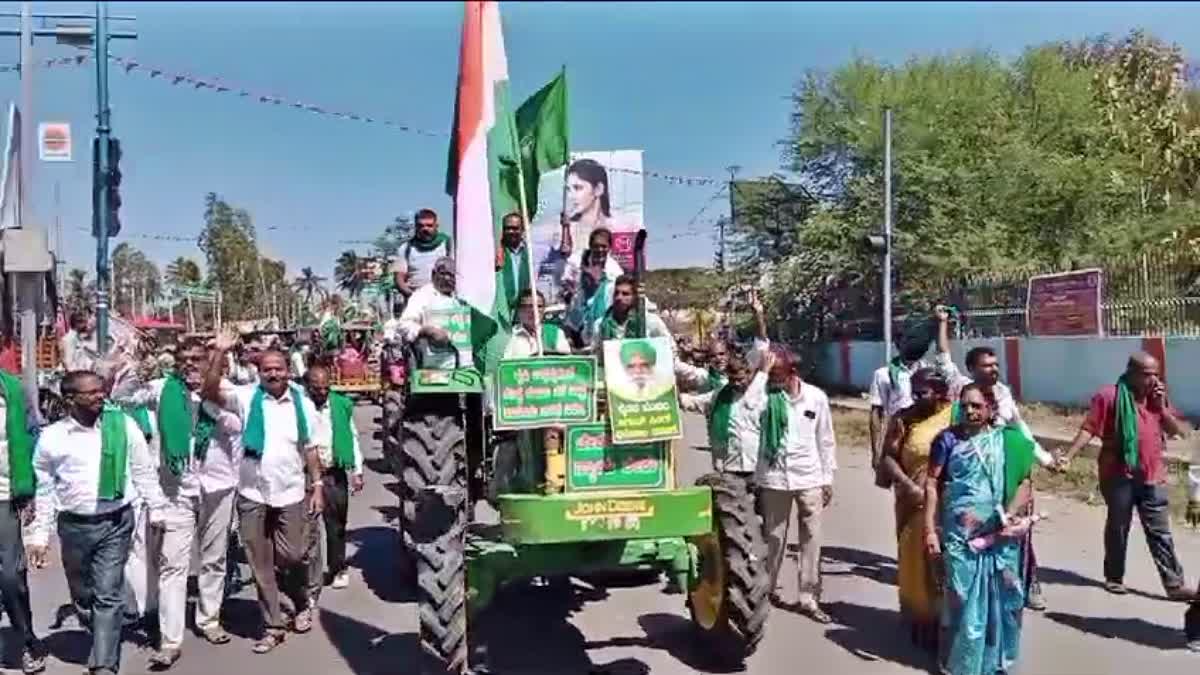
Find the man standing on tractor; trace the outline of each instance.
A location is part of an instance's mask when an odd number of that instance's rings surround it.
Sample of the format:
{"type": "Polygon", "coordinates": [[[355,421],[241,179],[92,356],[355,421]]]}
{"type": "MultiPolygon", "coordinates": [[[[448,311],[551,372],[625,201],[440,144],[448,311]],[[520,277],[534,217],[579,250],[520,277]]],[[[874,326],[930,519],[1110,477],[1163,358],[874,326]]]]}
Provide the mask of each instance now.
{"type": "Polygon", "coordinates": [[[286,633],[279,597],[281,590],[291,601],[294,614],[293,629],[298,633],[307,633],[313,626],[313,613],[307,596],[307,572],[303,557],[309,517],[324,510],[323,488],[318,451],[312,441],[311,426],[318,413],[299,387],[289,382],[287,356],[273,349],[263,353],[259,361],[260,383],[252,385],[222,388],[221,366],[225,353],[236,343],[236,336],[220,335],[206,372],[201,396],[238,416],[243,426],[237,509],[242,537],[255,580],[265,630],[253,646],[254,653],[265,654],[283,643],[286,633]]]}
{"type": "MultiPolygon", "coordinates": [[[[545,305],[542,293],[531,288],[527,288],[519,292],[516,307],[516,317],[511,337],[505,349],[504,359],[525,358],[538,355],[537,319],[545,305]],[[536,295],[536,311],[533,303],[536,295]]],[[[546,355],[571,355],[571,349],[564,330],[556,323],[542,323],[541,352],[546,355]]]]}
{"type": "Polygon", "coordinates": [[[533,287],[529,256],[525,244],[525,223],[520,213],[512,212],[503,217],[501,243],[497,263],[497,269],[500,274],[502,287],[509,307],[515,307],[521,293],[533,287]]]}
{"type": "Polygon", "coordinates": [[[439,258],[451,256],[452,242],[448,235],[439,231],[438,216],[432,209],[421,209],[415,216],[414,234],[410,240],[402,246],[392,265],[395,286],[407,304],[416,292],[431,282],[434,264],[439,258]]]}
{"type": "Polygon", "coordinates": [[[399,327],[403,339],[408,343],[425,342],[420,348],[421,367],[429,369],[452,369],[456,367],[470,367],[473,363],[470,323],[470,308],[456,295],[456,268],[454,259],[446,255],[434,261],[431,272],[431,282],[413,293],[400,318],[399,327]]]}
{"type": "Polygon", "coordinates": [[[596,228],[589,237],[589,246],[579,257],[569,260],[563,274],[563,285],[570,297],[565,323],[583,345],[591,344],[594,338],[593,329],[612,305],[615,281],[624,274],[618,262],[609,255],[612,237],[611,232],[605,228],[596,228]]]}
{"type": "Polygon", "coordinates": [[[308,370],[304,379],[306,394],[318,413],[313,419],[312,440],[319,452],[323,485],[324,511],[315,515],[309,527],[305,556],[308,566],[308,590],[312,607],[318,606],[321,588],[327,580],[334,589],[345,589],[349,583],[345,554],[349,499],[351,493],[358,494],[364,487],[363,461],[356,427],[353,416],[354,404],[350,399],[330,390],[330,372],[324,365],[315,365],[308,370]],[[319,520],[324,524],[326,555],[323,560],[321,553],[319,520]]]}

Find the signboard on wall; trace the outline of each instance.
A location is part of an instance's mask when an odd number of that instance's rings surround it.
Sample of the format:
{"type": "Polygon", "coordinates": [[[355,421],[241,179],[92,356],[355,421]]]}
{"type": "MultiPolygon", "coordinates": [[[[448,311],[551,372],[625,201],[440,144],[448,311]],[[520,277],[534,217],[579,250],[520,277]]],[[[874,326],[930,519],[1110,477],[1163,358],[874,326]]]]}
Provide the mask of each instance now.
{"type": "Polygon", "coordinates": [[[72,146],[71,129],[69,123],[51,122],[45,122],[38,125],[39,156],[42,161],[53,162],[72,162],[72,146]]]}
{"type": "Polygon", "coordinates": [[[1030,278],[1027,300],[1027,333],[1032,336],[1100,336],[1103,332],[1101,306],[1102,272],[1098,269],[1089,269],[1062,273],[1035,276],[1030,278]]]}

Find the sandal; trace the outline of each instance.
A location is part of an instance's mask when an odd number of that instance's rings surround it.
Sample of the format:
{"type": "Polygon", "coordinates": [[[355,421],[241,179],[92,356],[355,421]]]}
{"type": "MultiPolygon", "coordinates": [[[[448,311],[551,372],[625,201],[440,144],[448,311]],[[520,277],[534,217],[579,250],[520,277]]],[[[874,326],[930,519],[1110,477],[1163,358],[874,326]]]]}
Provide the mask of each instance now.
{"type": "Polygon", "coordinates": [[[231,635],[218,625],[201,630],[202,637],[211,644],[216,645],[228,644],[231,640],[231,635]]]}
{"type": "Polygon", "coordinates": [[[284,640],[284,633],[269,632],[253,644],[252,651],[257,654],[265,654],[273,650],[281,644],[284,640]]]}
{"type": "Polygon", "coordinates": [[[1116,595],[1123,595],[1127,593],[1125,586],[1121,582],[1113,581],[1106,581],[1104,584],[1104,588],[1108,593],[1116,595]]]}
{"type": "Polygon", "coordinates": [[[295,632],[301,634],[309,632],[312,628],[313,622],[313,613],[310,608],[306,608],[297,613],[293,622],[293,628],[295,632]]]}
{"type": "Polygon", "coordinates": [[[799,612],[819,624],[829,624],[833,621],[832,617],[817,606],[802,607],[799,612]]]}

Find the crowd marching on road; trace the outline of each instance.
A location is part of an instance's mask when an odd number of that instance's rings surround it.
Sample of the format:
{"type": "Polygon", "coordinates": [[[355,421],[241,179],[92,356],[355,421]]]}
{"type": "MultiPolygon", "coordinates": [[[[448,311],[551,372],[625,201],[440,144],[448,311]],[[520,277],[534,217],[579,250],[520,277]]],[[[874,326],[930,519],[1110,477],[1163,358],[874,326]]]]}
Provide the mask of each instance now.
{"type": "MultiPolygon", "coordinates": [[[[257,591],[260,627],[250,650],[262,655],[314,627],[324,586],[347,588],[346,529],[352,496],[364,487],[364,463],[352,401],[332,390],[329,360],[299,344],[289,355],[277,344],[242,349],[235,335],[186,340],[148,371],[135,358],[98,355],[86,317],[75,317],[63,345],[68,372],[61,385],[67,416],[40,429],[15,376],[0,372],[3,387],[0,464],[0,586],[4,609],[21,644],[21,669],[30,674],[44,670],[46,653],[33,629],[25,566],[46,567],[52,533],[57,535],[73,613],[90,634],[89,673],[119,673],[123,628],[141,624],[158,639],[150,667],[169,670],[184,654],[189,575],[197,576],[196,634],[215,646],[233,641],[220,616],[232,569],[231,552],[244,549],[257,591]]],[[[955,675],[1011,673],[1019,659],[1023,611],[1045,609],[1033,549],[1038,513],[1031,478],[1034,469],[1059,471],[1094,437],[1100,437],[1099,482],[1107,508],[1103,568],[1106,591],[1122,595],[1131,516],[1136,508],[1168,599],[1194,602],[1186,614],[1186,637],[1200,650],[1200,604],[1186,582],[1171,536],[1163,460],[1164,437],[1189,432],[1168,396],[1159,364],[1149,354],[1133,354],[1114,384],[1097,392],[1075,442],[1058,457],[1040,447],[999,375],[996,354],[984,346],[966,353],[965,375],[951,357],[947,312],[938,307],[929,321],[901,336],[898,356],[876,371],[870,395],[871,462],[876,484],[894,493],[900,614],[915,643],[935,655],[941,671],[955,675]]],[[[700,348],[679,340],[674,367],[682,408],[705,416],[713,468],[753,490],[767,548],[762,562],[777,589],[794,512],[799,541],[797,598],[770,597],[822,625],[832,621],[822,597],[821,558],[825,512],[833,500],[838,461],[833,415],[825,392],[805,379],[800,354],[768,339],[767,308],[751,293],[756,332],[746,344],[716,339],[700,348]]],[[[514,213],[504,219],[503,248],[496,261],[516,316],[506,356],[599,352],[603,340],[672,335],[638,284],[608,257],[612,237],[601,227],[592,232],[565,285],[563,322],[540,323],[545,301],[521,266],[522,219],[514,213]]],[[[393,265],[404,308],[381,332],[389,339],[423,343],[432,364],[461,358],[471,346],[429,320],[464,308],[457,294],[453,241],[439,231],[436,213],[419,212],[416,231],[393,265]]],[[[1194,476],[1189,518],[1200,521],[1200,472],[1194,476]]]]}

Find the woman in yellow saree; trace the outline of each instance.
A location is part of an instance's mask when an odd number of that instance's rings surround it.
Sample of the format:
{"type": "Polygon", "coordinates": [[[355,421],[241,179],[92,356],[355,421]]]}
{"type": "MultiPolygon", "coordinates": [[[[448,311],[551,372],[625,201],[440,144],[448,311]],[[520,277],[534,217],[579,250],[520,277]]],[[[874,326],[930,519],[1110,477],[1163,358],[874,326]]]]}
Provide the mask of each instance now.
{"type": "Polygon", "coordinates": [[[948,397],[948,383],[942,374],[930,367],[914,372],[911,380],[913,404],[891,418],[884,442],[884,452],[878,470],[894,488],[898,546],[897,564],[900,608],[902,619],[909,625],[914,643],[929,650],[935,650],[937,645],[940,596],[939,566],[927,559],[924,546],[925,498],[924,489],[931,446],[938,434],[951,425],[952,407],[948,397]]]}

